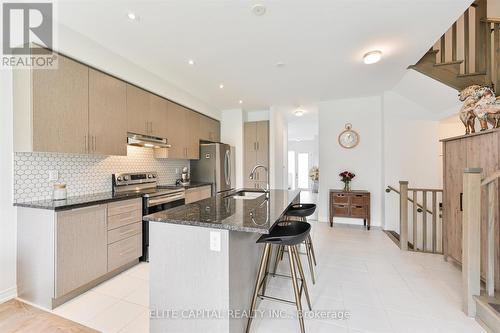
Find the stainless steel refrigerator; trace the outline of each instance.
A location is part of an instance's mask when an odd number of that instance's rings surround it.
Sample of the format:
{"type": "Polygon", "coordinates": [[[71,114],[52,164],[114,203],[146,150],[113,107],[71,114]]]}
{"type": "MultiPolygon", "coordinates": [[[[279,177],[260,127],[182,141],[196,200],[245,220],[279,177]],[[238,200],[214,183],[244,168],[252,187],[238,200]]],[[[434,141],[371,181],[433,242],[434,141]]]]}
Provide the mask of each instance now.
{"type": "Polygon", "coordinates": [[[204,182],[209,182],[213,184],[212,189],[212,193],[219,193],[231,190],[235,188],[235,167],[234,148],[227,144],[219,143],[200,144],[200,160],[191,160],[190,165],[191,181],[204,182]]]}

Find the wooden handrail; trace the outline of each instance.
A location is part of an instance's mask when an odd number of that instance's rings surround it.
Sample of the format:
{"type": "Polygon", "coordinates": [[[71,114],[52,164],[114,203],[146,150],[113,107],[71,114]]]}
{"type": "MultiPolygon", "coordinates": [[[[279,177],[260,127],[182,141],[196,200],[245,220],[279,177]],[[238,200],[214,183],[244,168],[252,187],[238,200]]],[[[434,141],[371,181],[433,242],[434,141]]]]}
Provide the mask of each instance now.
{"type": "Polygon", "coordinates": [[[500,170],[498,170],[491,175],[483,179],[481,183],[481,186],[485,186],[494,181],[498,178],[500,177],[500,170]]]}
{"type": "MultiPolygon", "coordinates": [[[[399,194],[401,193],[396,189],[391,186],[387,186],[386,192],[388,193],[391,191],[393,191],[399,194]]],[[[425,208],[422,205],[417,202],[417,206],[422,210],[418,212],[423,212],[421,211],[425,208]]],[[[434,214],[433,211],[430,210],[426,208],[425,210],[430,214],[434,214]]],[[[408,201],[413,203],[414,201],[413,199],[409,198],[408,197],[408,201]]],[[[408,189],[408,191],[414,191],[418,189],[416,189],[408,189]]],[[[441,190],[436,190],[439,191],[443,191],[441,190]]],[[[427,190],[430,191],[432,190],[427,190]]],[[[419,188],[418,190],[420,190],[419,188]]]]}

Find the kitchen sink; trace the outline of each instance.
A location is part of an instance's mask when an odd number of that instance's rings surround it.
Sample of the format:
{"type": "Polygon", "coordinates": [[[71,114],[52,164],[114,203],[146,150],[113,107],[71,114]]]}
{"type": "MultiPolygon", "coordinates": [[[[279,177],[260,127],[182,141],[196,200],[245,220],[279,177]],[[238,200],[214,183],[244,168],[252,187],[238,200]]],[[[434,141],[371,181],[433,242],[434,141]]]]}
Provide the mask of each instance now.
{"type": "Polygon", "coordinates": [[[255,199],[263,195],[265,195],[265,192],[249,191],[240,191],[236,193],[228,196],[236,199],[250,200],[255,199]]]}

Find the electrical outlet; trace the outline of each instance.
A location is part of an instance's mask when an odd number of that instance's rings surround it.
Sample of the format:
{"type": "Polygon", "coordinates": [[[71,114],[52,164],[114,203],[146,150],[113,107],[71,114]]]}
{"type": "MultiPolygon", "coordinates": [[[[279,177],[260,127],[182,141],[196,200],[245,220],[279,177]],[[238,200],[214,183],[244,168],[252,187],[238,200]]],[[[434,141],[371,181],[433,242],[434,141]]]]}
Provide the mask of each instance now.
{"type": "Polygon", "coordinates": [[[211,251],[220,252],[221,250],[221,233],[217,231],[211,231],[210,234],[210,249],[211,251]]]}
{"type": "Polygon", "coordinates": [[[57,170],[49,170],[49,181],[57,181],[59,178],[59,174],[57,170]]]}

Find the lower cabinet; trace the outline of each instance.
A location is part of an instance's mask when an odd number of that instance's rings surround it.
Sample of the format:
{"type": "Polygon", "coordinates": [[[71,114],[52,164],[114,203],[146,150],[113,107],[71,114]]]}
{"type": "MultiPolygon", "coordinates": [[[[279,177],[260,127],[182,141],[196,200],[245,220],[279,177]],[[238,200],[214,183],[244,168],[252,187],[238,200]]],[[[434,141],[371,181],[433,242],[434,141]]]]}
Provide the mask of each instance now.
{"type": "Polygon", "coordinates": [[[133,199],[109,204],[108,209],[108,226],[107,265],[107,271],[110,272],[142,256],[142,204],[141,199],[133,199]]]}
{"type": "Polygon", "coordinates": [[[62,296],[75,289],[107,273],[107,236],[106,213],[106,205],[100,205],[59,212],[56,215],[56,287],[55,294],[56,298],[62,296]]]}
{"type": "Polygon", "coordinates": [[[18,297],[44,308],[52,309],[119,273],[137,262],[142,255],[142,199],[138,198],[116,202],[60,211],[22,207],[18,208],[17,253],[17,275],[18,297]]]}
{"type": "Polygon", "coordinates": [[[205,186],[187,189],[185,192],[185,203],[187,204],[202,200],[208,198],[212,196],[212,187],[209,185],[205,186]]]}

